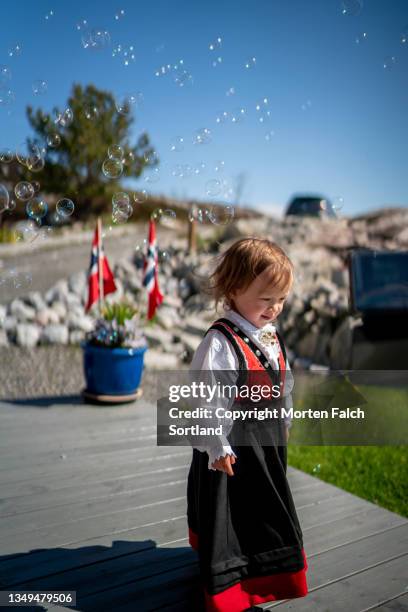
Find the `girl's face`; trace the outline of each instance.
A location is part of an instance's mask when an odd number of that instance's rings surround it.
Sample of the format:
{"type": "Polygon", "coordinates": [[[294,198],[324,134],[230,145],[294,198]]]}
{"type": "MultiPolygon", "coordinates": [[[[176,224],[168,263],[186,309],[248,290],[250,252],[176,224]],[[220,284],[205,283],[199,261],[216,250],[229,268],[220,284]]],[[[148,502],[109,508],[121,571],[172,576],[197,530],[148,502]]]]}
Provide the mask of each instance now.
{"type": "Polygon", "coordinates": [[[283,289],[280,289],[267,282],[269,273],[269,281],[271,272],[266,269],[244,290],[234,292],[231,296],[234,305],[239,314],[257,327],[262,327],[268,323],[273,323],[278,317],[282,310],[291,288],[291,284],[283,289]]]}

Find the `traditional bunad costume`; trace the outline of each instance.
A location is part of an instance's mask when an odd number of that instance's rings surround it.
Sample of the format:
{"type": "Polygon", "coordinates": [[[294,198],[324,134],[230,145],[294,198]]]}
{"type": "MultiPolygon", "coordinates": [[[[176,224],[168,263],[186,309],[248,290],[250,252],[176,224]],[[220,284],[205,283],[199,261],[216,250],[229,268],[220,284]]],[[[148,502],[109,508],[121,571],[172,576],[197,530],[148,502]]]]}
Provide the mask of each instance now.
{"type": "MultiPolygon", "coordinates": [[[[301,597],[308,593],[306,578],[307,562],[303,546],[303,537],[286,475],[287,465],[287,449],[284,443],[276,444],[282,431],[277,431],[277,427],[291,426],[290,418],[275,422],[240,422],[238,429],[230,424],[224,431],[232,431],[219,437],[213,436],[207,446],[193,446],[193,455],[187,483],[187,513],[190,545],[198,552],[201,579],[207,612],[240,612],[263,602],[301,597]],[[238,457],[232,467],[234,476],[210,467],[216,459],[229,454],[238,457]]],[[[292,404],[291,392],[293,380],[284,345],[274,326],[269,324],[261,328],[256,327],[234,310],[225,310],[224,316],[213,323],[196,351],[189,371],[210,370],[231,370],[236,379],[242,380],[258,372],[284,389],[280,402],[288,409],[292,404]]],[[[227,398],[222,405],[235,407],[240,404],[240,398],[227,398]]]]}

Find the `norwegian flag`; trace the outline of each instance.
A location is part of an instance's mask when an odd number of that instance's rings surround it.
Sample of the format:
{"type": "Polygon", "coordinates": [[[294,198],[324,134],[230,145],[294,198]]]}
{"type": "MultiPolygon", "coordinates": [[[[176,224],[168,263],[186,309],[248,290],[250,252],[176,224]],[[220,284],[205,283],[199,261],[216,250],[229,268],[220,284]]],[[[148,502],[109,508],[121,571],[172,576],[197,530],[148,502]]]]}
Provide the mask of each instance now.
{"type": "Polygon", "coordinates": [[[88,276],[88,300],[84,311],[88,311],[96,300],[101,301],[104,296],[117,290],[112,272],[110,268],[102,246],[102,236],[100,219],[98,219],[92,244],[91,258],[88,276]]]}
{"type": "Polygon", "coordinates": [[[147,317],[149,320],[154,316],[156,309],[162,302],[164,298],[163,294],[160,292],[158,280],[158,259],[156,247],[156,233],[154,220],[150,218],[149,229],[148,247],[144,262],[143,271],[143,286],[146,287],[148,294],[148,313],[147,317]]]}

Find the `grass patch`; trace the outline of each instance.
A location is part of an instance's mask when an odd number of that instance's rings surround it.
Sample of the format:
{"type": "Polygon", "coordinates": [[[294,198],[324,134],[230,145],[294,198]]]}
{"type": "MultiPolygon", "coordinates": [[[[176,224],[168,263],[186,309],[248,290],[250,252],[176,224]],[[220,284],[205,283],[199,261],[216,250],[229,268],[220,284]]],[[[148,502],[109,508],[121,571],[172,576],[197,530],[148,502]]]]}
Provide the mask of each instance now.
{"type": "MultiPolygon", "coordinates": [[[[326,421],[321,428],[321,445],[302,445],[302,437],[312,425],[304,420],[293,423],[292,443],[288,447],[288,462],[293,466],[369,501],[408,518],[408,446],[401,445],[406,441],[408,394],[404,388],[370,385],[356,385],[355,389],[364,396],[367,403],[361,407],[366,409],[369,417],[365,426],[365,439],[371,445],[361,446],[361,438],[352,446],[353,436],[356,436],[356,425],[351,422],[340,426],[342,434],[349,432],[351,445],[344,446],[331,444],[324,445],[324,435],[334,431],[335,423],[326,421]],[[390,445],[379,445],[386,431],[386,438],[391,440],[390,445]],[[392,440],[397,440],[399,445],[392,445],[392,440]]],[[[295,408],[316,407],[310,404],[316,399],[308,389],[295,398],[295,408]]]]}

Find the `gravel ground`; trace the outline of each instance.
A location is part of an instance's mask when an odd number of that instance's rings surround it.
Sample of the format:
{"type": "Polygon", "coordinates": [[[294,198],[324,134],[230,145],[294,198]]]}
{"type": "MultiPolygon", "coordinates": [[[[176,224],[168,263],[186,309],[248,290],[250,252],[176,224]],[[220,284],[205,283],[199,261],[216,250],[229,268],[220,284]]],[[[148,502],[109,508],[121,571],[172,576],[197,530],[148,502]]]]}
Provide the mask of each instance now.
{"type": "MultiPolygon", "coordinates": [[[[82,351],[80,347],[55,345],[39,347],[28,349],[15,346],[0,348],[0,400],[13,399],[43,398],[79,395],[85,385],[82,362],[82,351]]],[[[157,401],[156,384],[157,371],[144,369],[142,381],[143,398],[149,401],[157,401]]]]}

